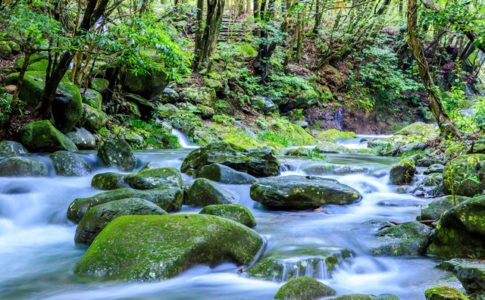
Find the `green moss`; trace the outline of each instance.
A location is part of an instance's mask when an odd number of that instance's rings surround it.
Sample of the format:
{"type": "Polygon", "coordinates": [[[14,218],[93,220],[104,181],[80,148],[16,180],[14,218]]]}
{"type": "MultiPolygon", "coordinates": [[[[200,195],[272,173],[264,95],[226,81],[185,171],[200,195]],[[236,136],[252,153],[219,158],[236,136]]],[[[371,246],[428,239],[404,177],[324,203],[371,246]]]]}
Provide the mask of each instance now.
{"type": "Polygon", "coordinates": [[[288,282],[279,289],[274,298],[276,299],[295,300],[312,300],[317,299],[322,297],[331,296],[336,294],[335,290],[316,280],[312,278],[308,277],[299,277],[301,278],[294,279],[288,282]]]}
{"type": "Polygon", "coordinates": [[[353,132],[348,132],[340,131],[336,129],[328,129],[330,130],[322,131],[314,137],[318,140],[326,142],[331,142],[333,143],[340,139],[355,138],[357,138],[357,135],[353,132]]]}
{"type": "Polygon", "coordinates": [[[46,120],[32,122],[21,128],[19,132],[22,143],[24,145],[32,151],[37,152],[53,152],[59,150],[77,151],[77,148],[71,140],[53,126],[50,121],[46,120]]]}
{"type": "Polygon", "coordinates": [[[94,188],[102,190],[111,190],[125,187],[124,176],[124,175],[112,172],[105,172],[107,173],[103,173],[97,174],[92,178],[91,185],[94,188]]]}
{"type": "Polygon", "coordinates": [[[156,188],[167,185],[174,185],[182,188],[182,177],[180,172],[177,168],[168,167],[166,168],[160,168],[144,170],[134,174],[126,175],[124,181],[128,184],[133,188],[146,190],[156,188]]]}
{"type": "Polygon", "coordinates": [[[426,290],[425,293],[426,300],[467,300],[468,298],[459,291],[457,289],[447,286],[439,286],[441,287],[437,287],[431,288],[426,290]]]}
{"type": "Polygon", "coordinates": [[[253,215],[249,209],[241,205],[233,204],[226,204],[222,205],[213,205],[205,206],[200,212],[200,214],[206,214],[213,215],[229,219],[235,221],[251,228],[256,226],[256,221],[253,215]]]}

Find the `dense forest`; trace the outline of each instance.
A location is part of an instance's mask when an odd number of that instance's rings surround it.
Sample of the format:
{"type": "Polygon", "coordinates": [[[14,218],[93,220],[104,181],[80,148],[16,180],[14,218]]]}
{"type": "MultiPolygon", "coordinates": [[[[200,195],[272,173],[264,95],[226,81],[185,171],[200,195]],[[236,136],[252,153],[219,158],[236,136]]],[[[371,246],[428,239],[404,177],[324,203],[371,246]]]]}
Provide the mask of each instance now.
{"type": "Polygon", "coordinates": [[[481,0],[107,0],[0,0],[0,269],[0,298],[5,299],[370,299],[485,299],[485,136],[485,2],[481,0]]]}

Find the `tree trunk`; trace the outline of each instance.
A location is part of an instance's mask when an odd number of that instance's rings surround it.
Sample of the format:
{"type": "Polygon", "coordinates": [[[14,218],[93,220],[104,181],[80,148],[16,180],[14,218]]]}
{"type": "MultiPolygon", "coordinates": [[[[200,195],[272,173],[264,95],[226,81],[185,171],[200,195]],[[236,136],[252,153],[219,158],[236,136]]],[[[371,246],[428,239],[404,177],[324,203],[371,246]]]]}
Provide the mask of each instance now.
{"type": "Polygon", "coordinates": [[[441,97],[439,89],[434,83],[429,71],[429,67],[425,57],[423,49],[418,37],[417,30],[417,17],[418,9],[417,0],[408,0],[408,11],[407,18],[408,34],[409,38],[408,42],[418,66],[420,77],[429,97],[430,107],[435,117],[441,132],[441,138],[455,137],[459,134],[455,124],[451,120],[444,110],[441,101],[441,97]]]}
{"type": "Polygon", "coordinates": [[[314,34],[318,34],[318,31],[321,25],[322,17],[322,13],[320,5],[320,1],[322,0],[316,0],[315,7],[315,22],[314,26],[313,31],[314,34]]]}
{"type": "Polygon", "coordinates": [[[26,49],[24,58],[24,62],[20,71],[19,74],[16,85],[16,89],[11,102],[11,106],[14,107],[18,99],[23,82],[25,73],[29,64],[29,61],[32,54],[32,52],[30,49],[26,49]]]}

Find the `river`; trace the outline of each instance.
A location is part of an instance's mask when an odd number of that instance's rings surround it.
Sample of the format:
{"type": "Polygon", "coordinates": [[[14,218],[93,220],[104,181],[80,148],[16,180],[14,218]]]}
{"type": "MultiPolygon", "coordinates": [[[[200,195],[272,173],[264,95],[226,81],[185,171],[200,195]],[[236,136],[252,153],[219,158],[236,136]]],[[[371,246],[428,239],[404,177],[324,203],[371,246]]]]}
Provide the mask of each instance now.
{"type": "MultiPolygon", "coordinates": [[[[271,299],[283,283],[252,279],[238,272],[239,267],[232,264],[223,264],[213,268],[202,266],[192,268],[173,279],[154,283],[90,282],[83,281],[74,275],[73,268],[83,255],[87,248],[74,245],[75,225],[69,222],[65,216],[68,206],[75,198],[90,196],[99,192],[89,186],[93,174],[115,170],[102,167],[93,152],[82,152],[95,171],[87,177],[65,177],[55,176],[51,165],[50,176],[31,178],[0,177],[0,299],[147,299],[233,299],[271,299]]],[[[319,211],[288,212],[267,210],[249,197],[249,185],[223,185],[235,193],[238,203],[246,206],[254,213],[258,224],[255,228],[266,240],[266,252],[272,249],[287,247],[299,248],[314,247],[345,247],[354,251],[355,257],[341,267],[330,278],[323,269],[317,277],[341,294],[361,293],[368,294],[392,293],[403,299],[425,299],[424,292],[427,288],[445,284],[460,287],[459,282],[447,273],[435,268],[437,261],[424,257],[374,257],[369,254],[369,249],[378,243],[374,236],[380,224],[386,221],[402,222],[415,220],[420,211],[420,206],[430,200],[397,193],[396,187],[389,184],[388,171],[395,159],[379,157],[368,154],[332,154],[324,161],[282,158],[282,176],[301,174],[319,175],[336,179],[360,191],[364,197],[361,203],[344,206],[328,206],[319,211]],[[362,172],[342,175],[341,170],[350,169],[362,172]],[[333,166],[333,174],[321,165],[333,166]]],[[[148,161],[160,162],[163,166],[180,167],[183,159],[192,149],[180,149],[151,152],[137,152],[138,168],[148,161]]],[[[196,213],[201,209],[183,206],[182,213],[196,213]]],[[[359,149],[362,141],[345,143],[351,148],[359,149]]],[[[191,178],[185,175],[183,180],[190,182],[191,178]]]]}

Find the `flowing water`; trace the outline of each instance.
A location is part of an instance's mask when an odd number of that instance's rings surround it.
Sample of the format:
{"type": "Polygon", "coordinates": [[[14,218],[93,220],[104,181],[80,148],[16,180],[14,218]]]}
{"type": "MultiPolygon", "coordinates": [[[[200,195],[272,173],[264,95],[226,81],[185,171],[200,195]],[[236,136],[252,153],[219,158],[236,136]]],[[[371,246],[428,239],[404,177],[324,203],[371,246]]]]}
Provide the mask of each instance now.
{"type": "MultiPolygon", "coordinates": [[[[103,167],[96,159],[95,154],[86,152],[84,156],[96,171],[88,177],[56,177],[52,169],[48,178],[0,178],[0,299],[212,299],[272,299],[282,283],[253,279],[238,273],[239,267],[232,264],[223,264],[213,268],[197,266],[170,280],[152,283],[94,282],[82,281],[73,274],[73,268],[87,249],[73,244],[75,226],[67,221],[65,214],[69,204],[74,198],[93,195],[98,192],[89,186],[93,174],[112,170],[103,167]]],[[[347,154],[342,155],[329,155],[325,162],[297,159],[282,158],[283,170],[282,176],[297,174],[310,174],[334,178],[359,190],[364,196],[362,202],[345,206],[328,206],[319,211],[301,211],[297,212],[269,211],[249,198],[249,185],[224,185],[238,197],[237,202],[248,207],[256,217],[258,224],[255,230],[264,236],[266,243],[266,251],[279,248],[334,247],[344,247],[354,250],[355,257],[335,271],[332,277],[327,275],[323,265],[319,265],[319,270],[304,270],[308,274],[312,274],[337,290],[338,294],[361,293],[375,294],[392,293],[403,299],[424,299],[424,290],[430,287],[444,284],[459,286],[458,282],[446,273],[435,268],[436,261],[423,257],[371,257],[368,250],[379,242],[373,236],[384,221],[413,221],[419,213],[419,206],[428,201],[407,195],[398,194],[388,181],[388,169],[395,159],[378,157],[367,154],[347,154]]],[[[156,161],[166,166],[179,167],[190,150],[182,149],[153,152],[137,152],[138,168],[148,161],[156,161]]],[[[182,212],[197,213],[199,209],[184,206],[182,212]]],[[[192,181],[185,174],[184,181],[192,181]]]]}

